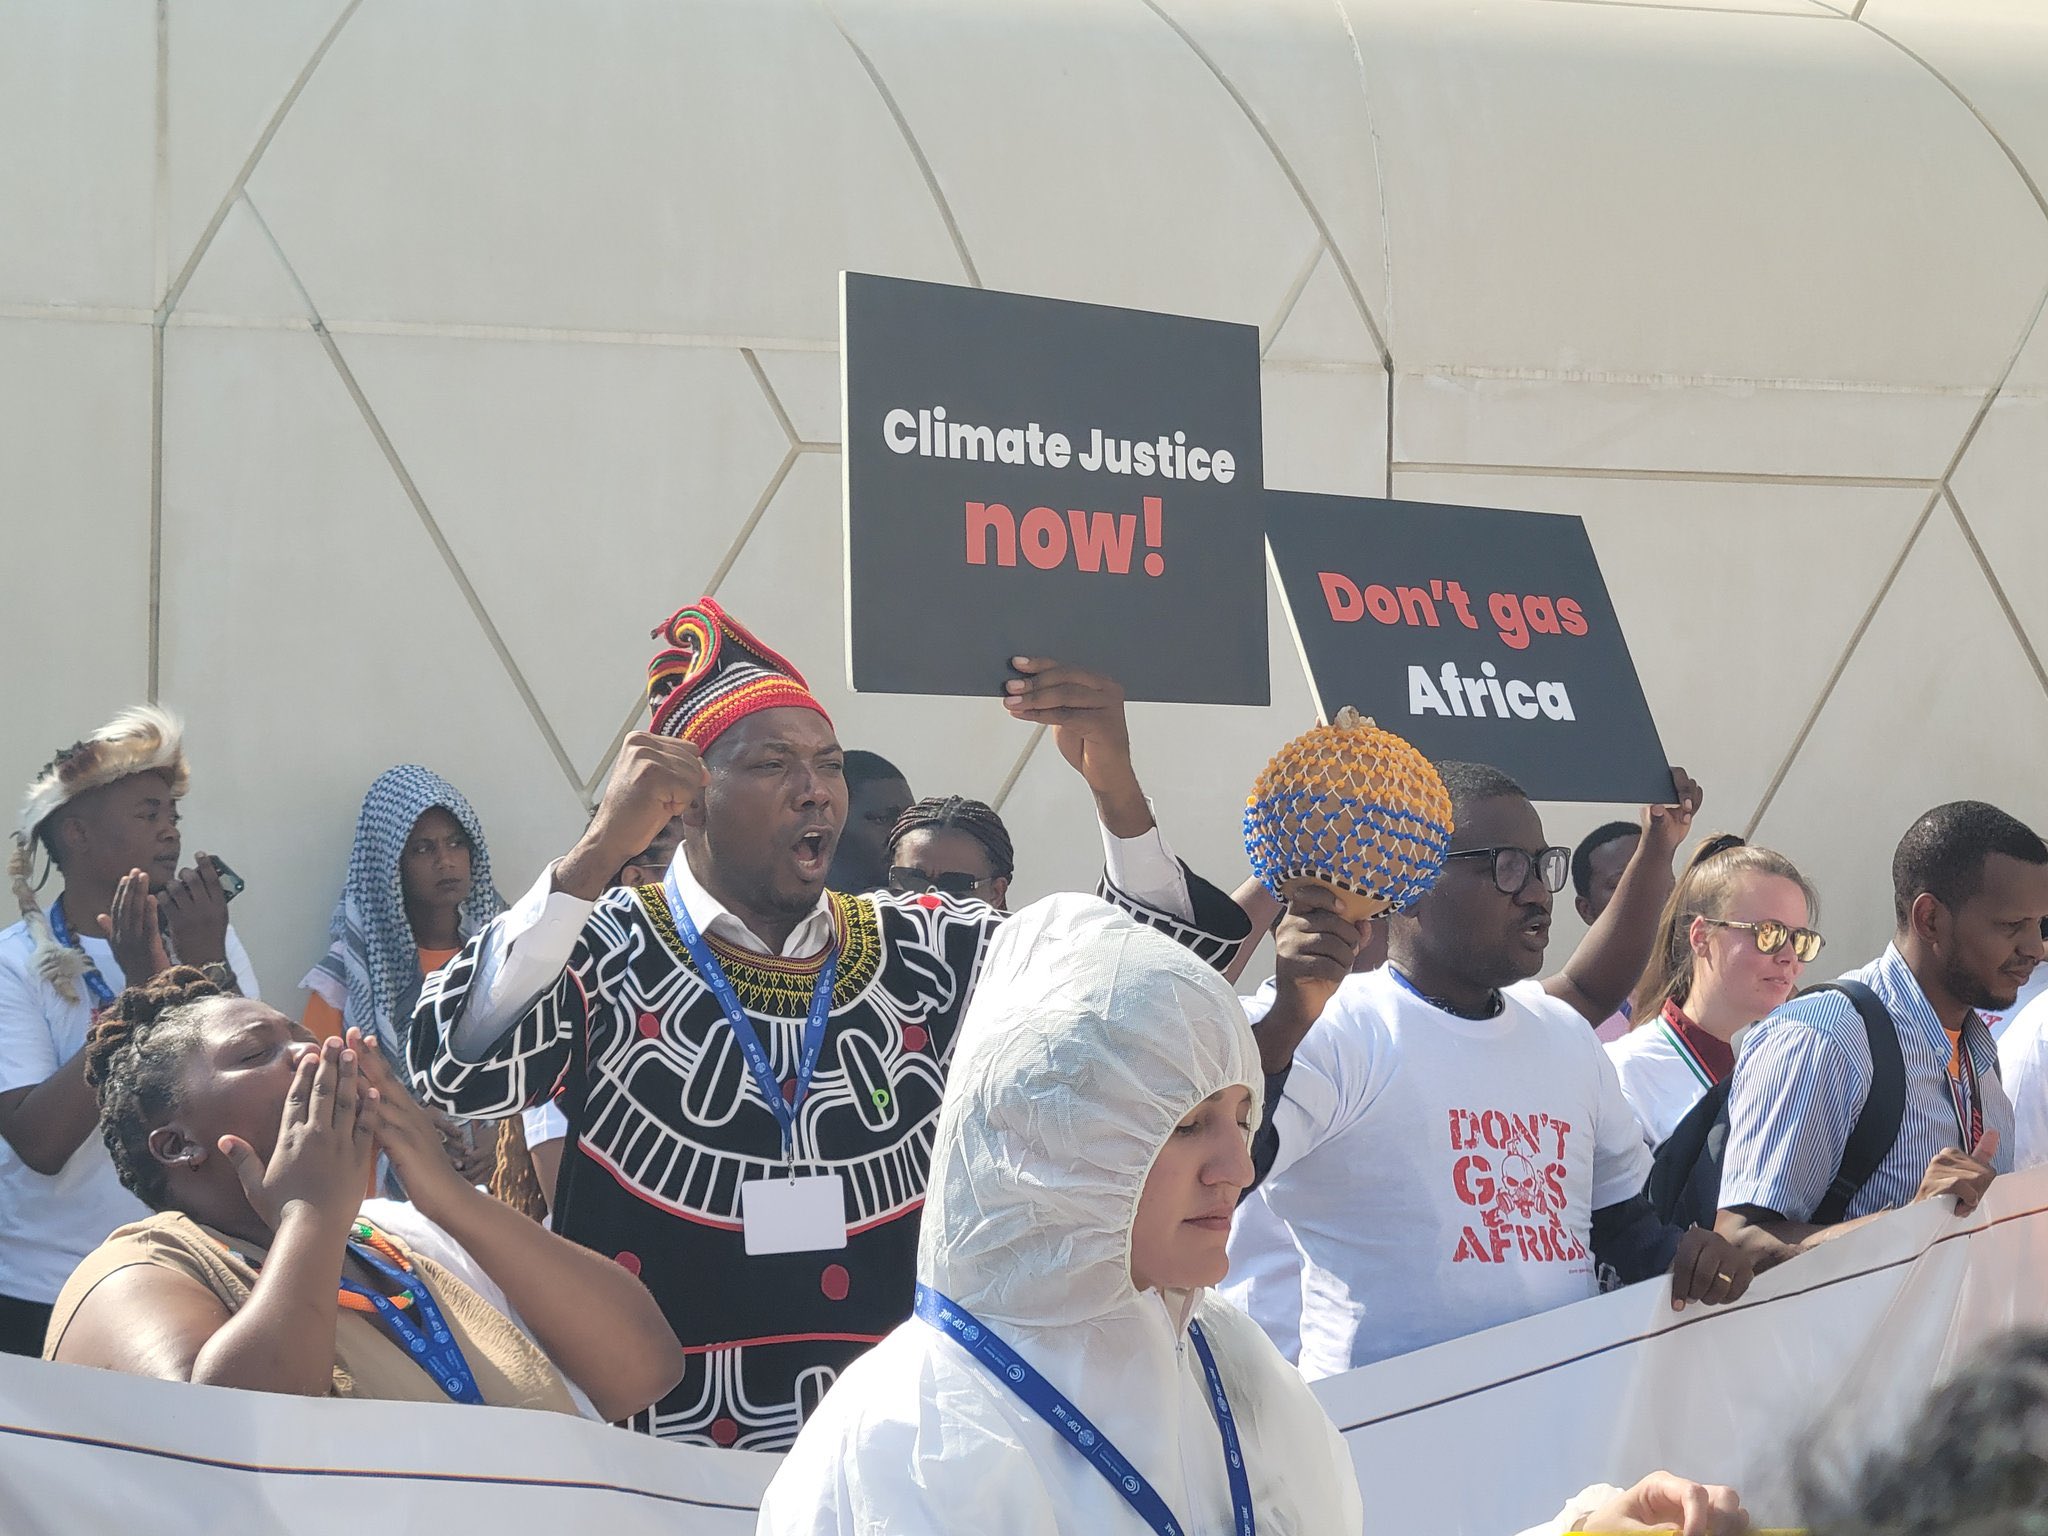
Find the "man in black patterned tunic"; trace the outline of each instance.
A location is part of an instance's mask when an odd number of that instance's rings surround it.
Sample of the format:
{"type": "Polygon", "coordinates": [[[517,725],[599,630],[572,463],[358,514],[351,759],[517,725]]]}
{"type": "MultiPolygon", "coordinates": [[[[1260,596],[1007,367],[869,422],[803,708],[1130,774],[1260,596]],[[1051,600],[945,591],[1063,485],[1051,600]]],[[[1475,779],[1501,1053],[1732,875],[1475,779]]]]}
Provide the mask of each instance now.
{"type": "MultiPolygon", "coordinates": [[[[839,1372],[910,1313],[918,1221],[947,1063],[984,948],[1003,915],[983,903],[926,896],[832,894],[824,884],[847,806],[841,752],[829,721],[795,670],[706,598],[670,618],[650,672],[651,730],[629,737],[592,826],[517,905],[427,981],[411,1021],[407,1060],[422,1097],[460,1116],[504,1116],[552,1096],[570,1121],[554,1216],[557,1229],[640,1274],[676,1330],[691,1363],[683,1382],[632,1427],[697,1444],[783,1450],[839,1372]],[[604,892],[610,876],[676,814],[685,818],[686,837],[661,883],[604,892]]],[[[1012,719],[1046,725],[1095,796],[1107,856],[1103,895],[1221,965],[1250,933],[1242,912],[1168,853],[1132,769],[1121,694],[1112,682],[1055,663],[1019,658],[1004,701],[1012,719]]]]}

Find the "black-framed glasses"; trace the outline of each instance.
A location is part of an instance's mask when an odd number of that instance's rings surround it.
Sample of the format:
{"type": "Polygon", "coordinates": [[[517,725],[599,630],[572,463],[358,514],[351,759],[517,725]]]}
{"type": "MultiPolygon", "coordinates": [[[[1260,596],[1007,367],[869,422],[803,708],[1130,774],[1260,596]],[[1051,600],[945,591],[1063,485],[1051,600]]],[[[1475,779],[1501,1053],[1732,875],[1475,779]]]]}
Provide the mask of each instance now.
{"type": "Polygon", "coordinates": [[[1807,964],[1817,958],[1825,943],[1823,935],[1811,928],[1793,928],[1779,921],[1768,919],[1754,922],[1725,919],[1692,914],[1708,924],[1750,933],[1758,951],[1766,955],[1774,954],[1790,942],[1797,960],[1807,964]]]}
{"type": "Polygon", "coordinates": [[[1571,849],[1553,846],[1534,851],[1515,846],[1495,846],[1450,852],[1444,859],[1490,858],[1495,886],[1504,894],[1515,895],[1524,888],[1533,872],[1539,875],[1546,888],[1553,893],[1560,891],[1569,876],[1571,849]]]}
{"type": "Polygon", "coordinates": [[[977,878],[963,872],[932,873],[913,866],[894,866],[888,871],[887,885],[892,892],[899,895],[913,895],[934,892],[950,897],[963,899],[975,896],[985,887],[992,887],[997,876],[977,878]]]}

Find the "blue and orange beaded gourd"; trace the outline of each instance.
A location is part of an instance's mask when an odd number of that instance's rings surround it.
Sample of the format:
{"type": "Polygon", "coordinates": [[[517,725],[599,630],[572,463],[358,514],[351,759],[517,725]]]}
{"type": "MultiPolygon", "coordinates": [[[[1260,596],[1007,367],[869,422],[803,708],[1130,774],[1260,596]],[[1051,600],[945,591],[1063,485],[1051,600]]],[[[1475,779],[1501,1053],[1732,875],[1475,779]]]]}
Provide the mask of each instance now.
{"type": "Polygon", "coordinates": [[[1270,893],[1286,902],[1305,885],[1320,885],[1337,894],[1346,917],[1359,921],[1405,905],[1429,889],[1439,874],[1453,828],[1450,798],[1435,768],[1414,746],[1347,707],[1329,725],[1320,725],[1285,744],[1253,785],[1244,816],[1245,841],[1253,872],[1270,893]]]}

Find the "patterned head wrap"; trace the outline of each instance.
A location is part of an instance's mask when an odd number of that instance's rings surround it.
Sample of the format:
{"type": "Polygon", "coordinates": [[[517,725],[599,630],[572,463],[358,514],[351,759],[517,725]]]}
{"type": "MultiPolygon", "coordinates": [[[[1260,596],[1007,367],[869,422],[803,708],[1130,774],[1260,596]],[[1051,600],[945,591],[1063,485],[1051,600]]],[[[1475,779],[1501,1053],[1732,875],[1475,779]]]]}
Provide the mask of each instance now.
{"type": "Polygon", "coordinates": [[[746,715],[774,707],[807,707],[830,720],[794,665],[761,643],[708,596],[681,609],[652,634],[665,645],[649,666],[648,696],[653,711],[649,729],[655,734],[679,737],[702,750],[746,715]]]}
{"type": "Polygon", "coordinates": [[[380,775],[363,799],[346,879],[329,928],[334,943],[307,983],[323,975],[345,986],[344,1024],[375,1034],[392,1061],[404,1061],[405,1029],[422,984],[417,945],[403,902],[401,859],[416,823],[429,808],[446,808],[461,824],[471,843],[472,884],[460,910],[460,930],[471,937],[507,906],[494,886],[482,825],[468,801],[452,784],[424,767],[403,764],[380,775]]]}
{"type": "Polygon", "coordinates": [[[130,708],[91,735],[57,754],[25,792],[7,868],[13,894],[34,944],[33,965],[66,1001],[78,1001],[78,984],[89,964],[80,950],[57,942],[34,892],[41,878],[34,875],[34,852],[39,829],[58,810],[85,793],[142,772],[160,772],[168,778],[172,799],[182,798],[189,788],[189,773],[182,747],[182,721],[173,713],[152,704],[130,708]]]}

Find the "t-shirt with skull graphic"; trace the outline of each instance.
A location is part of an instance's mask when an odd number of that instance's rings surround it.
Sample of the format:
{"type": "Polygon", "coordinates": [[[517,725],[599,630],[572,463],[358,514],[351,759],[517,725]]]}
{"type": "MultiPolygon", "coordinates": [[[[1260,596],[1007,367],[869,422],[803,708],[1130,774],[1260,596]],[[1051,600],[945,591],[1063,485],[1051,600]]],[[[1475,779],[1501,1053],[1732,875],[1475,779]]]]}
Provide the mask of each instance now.
{"type": "Polygon", "coordinates": [[[1652,1157],[1604,1049],[1580,1015],[1530,980],[1505,990],[1502,1013],[1480,1021],[1438,1009],[1386,969],[1347,978],[1298,1050],[1275,1115],[1279,1154],[1262,1188],[1272,1211],[1287,1223],[1303,1256],[1300,1367],[1313,1380],[1593,1296],[1599,1289],[1591,1246],[1592,1213],[1642,1191],[1652,1157]]]}

